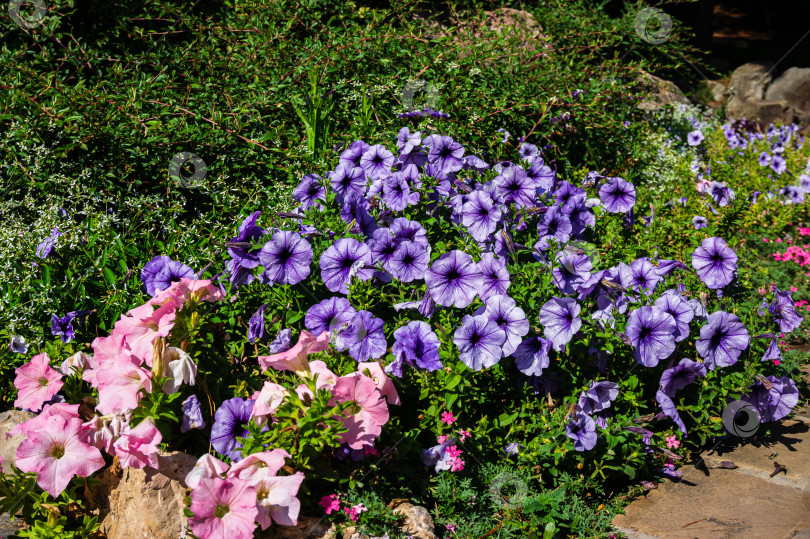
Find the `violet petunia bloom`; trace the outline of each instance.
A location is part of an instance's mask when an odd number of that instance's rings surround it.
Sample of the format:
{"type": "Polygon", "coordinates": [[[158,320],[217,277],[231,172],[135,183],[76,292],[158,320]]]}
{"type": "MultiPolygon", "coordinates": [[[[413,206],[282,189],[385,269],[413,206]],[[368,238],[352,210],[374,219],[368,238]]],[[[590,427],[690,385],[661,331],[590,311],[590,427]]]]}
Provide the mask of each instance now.
{"type": "Polygon", "coordinates": [[[237,441],[237,437],[247,437],[249,433],[245,427],[250,420],[255,401],[236,397],[223,401],[222,405],[215,412],[210,441],[214,449],[221,454],[235,461],[241,461],[243,457],[241,453],[242,443],[237,441]]]}
{"type": "Polygon", "coordinates": [[[501,218],[502,213],[498,207],[493,201],[489,194],[481,190],[476,190],[467,196],[467,200],[464,203],[461,211],[462,215],[462,223],[467,229],[471,236],[477,241],[482,242],[487,240],[494,233],[501,218]]]}
{"type": "Polygon", "coordinates": [[[27,354],[29,346],[24,337],[20,335],[11,335],[11,341],[8,348],[11,352],[22,354],[27,354]]]}
{"type": "Polygon", "coordinates": [[[478,266],[469,255],[459,250],[453,250],[439,257],[425,273],[425,281],[431,296],[436,303],[443,306],[453,306],[460,308],[468,306],[475,298],[483,283],[483,276],[478,266]]]}
{"type": "Polygon", "coordinates": [[[692,218],[692,222],[695,229],[699,229],[706,228],[708,223],[707,219],[705,217],[696,215],[692,218]]]}
{"type": "Polygon", "coordinates": [[[483,314],[498,325],[505,332],[506,340],[503,345],[502,354],[505,357],[511,355],[516,349],[521,342],[523,337],[529,332],[530,325],[524,311],[521,308],[517,307],[514,299],[505,295],[494,295],[485,301],[485,305],[476,310],[475,315],[483,314]]]}
{"type": "Polygon", "coordinates": [[[465,151],[463,146],[448,136],[432,135],[423,141],[430,146],[428,154],[428,162],[433,165],[437,166],[442,173],[447,174],[462,170],[464,164],[462,160],[465,151]]]}
{"type": "Polygon", "coordinates": [[[536,184],[534,180],[528,177],[526,172],[522,167],[515,165],[505,169],[493,181],[497,197],[505,204],[512,204],[517,208],[521,208],[534,205],[534,199],[536,192],[536,184]]]}
{"type": "Polygon", "coordinates": [[[769,339],[770,341],[765,353],[761,360],[762,361],[782,361],[782,355],[778,343],[779,335],[772,333],[766,333],[751,337],[754,339],[769,339]]]}
{"type": "Polygon", "coordinates": [[[483,282],[482,287],[478,293],[479,297],[484,301],[494,295],[505,295],[511,283],[510,275],[507,269],[505,260],[497,258],[491,253],[483,253],[478,264],[483,276],[483,282]]]}
{"type": "Polygon", "coordinates": [[[144,266],[141,272],[141,280],[148,294],[153,297],[157,295],[161,290],[165,290],[169,288],[173,282],[179,282],[182,278],[197,279],[197,276],[192,268],[183,264],[180,262],[171,260],[168,256],[155,256],[148,262],[144,266]]]}
{"type": "Polygon", "coordinates": [[[426,235],[426,231],[420,223],[400,217],[395,219],[390,226],[390,232],[393,234],[396,241],[409,240],[422,245],[427,249],[431,248],[426,235]]]}
{"type": "Polygon", "coordinates": [[[359,167],[362,156],[370,147],[370,145],[361,140],[356,140],[345,150],[340,154],[339,162],[349,164],[355,167],[359,167]]]}
{"type": "Polygon", "coordinates": [[[395,342],[392,348],[395,360],[385,368],[385,372],[401,378],[403,363],[416,368],[424,369],[430,372],[443,368],[440,357],[439,350],[441,343],[437,335],[433,332],[428,324],[422,321],[411,321],[406,326],[398,328],[393,334],[395,342]]]}
{"type": "Polygon", "coordinates": [[[774,155],[770,163],[770,167],[779,175],[780,175],[787,170],[786,162],[784,158],[778,155],[774,155]]]}
{"type": "Polygon", "coordinates": [[[261,277],[264,283],[288,284],[293,285],[305,280],[310,274],[310,268],[313,256],[313,252],[309,242],[302,238],[295,232],[281,230],[275,233],[269,241],[259,250],[259,259],[265,270],[261,277]]]}
{"type": "Polygon", "coordinates": [[[599,195],[605,209],[611,213],[626,213],[634,207],[636,200],[636,191],[633,184],[619,177],[614,177],[607,180],[602,186],[599,191],[599,195]]]}
{"type": "Polygon", "coordinates": [[[419,131],[411,133],[408,127],[403,127],[398,131],[397,138],[397,147],[402,154],[410,154],[415,148],[421,144],[422,139],[421,134],[419,131]]]}
{"type": "Polygon", "coordinates": [[[205,428],[205,423],[201,409],[201,405],[196,395],[192,394],[182,402],[182,408],[183,416],[181,420],[180,432],[185,433],[194,428],[205,428]]]}
{"type": "Polygon", "coordinates": [[[382,200],[389,209],[396,211],[400,211],[404,210],[410,206],[418,204],[419,198],[419,192],[411,189],[409,182],[400,172],[396,172],[384,179],[382,200]]]}
{"type": "Polygon", "coordinates": [[[249,321],[249,325],[247,339],[250,344],[255,344],[256,340],[261,340],[266,337],[264,313],[268,305],[263,303],[251,317],[249,321]]]}
{"type": "Polygon", "coordinates": [[[698,352],[710,370],[714,370],[719,367],[727,367],[736,363],[742,351],[748,347],[750,339],[747,329],[737,316],[723,311],[718,311],[709,315],[707,322],[700,330],[700,336],[695,345],[698,352]]]}
{"type": "Polygon", "coordinates": [[[555,351],[559,351],[572,339],[573,335],[577,333],[582,325],[582,320],[578,317],[581,310],[580,305],[571,298],[561,298],[553,297],[540,308],[539,321],[544,327],[544,335],[551,341],[555,351]]]}
{"type": "Polygon", "coordinates": [[[319,176],[315,174],[306,174],[293,191],[293,199],[297,201],[303,210],[313,207],[323,207],[317,201],[326,201],[326,193],[319,176]]]}
{"type": "Polygon", "coordinates": [[[706,367],[703,363],[697,362],[687,358],[683,358],[678,364],[673,367],[666,369],[662,374],[660,381],[660,390],[670,397],[674,397],[675,393],[693,382],[699,377],[704,378],[707,373],[706,367]]]}
{"type": "Polygon", "coordinates": [[[75,338],[75,332],[72,323],[74,319],[77,319],[81,322],[86,315],[91,312],[81,310],[79,311],[72,311],[68,313],[62,318],[52,314],[51,327],[52,336],[59,336],[63,343],[68,343],[75,338]]]}
{"type": "Polygon", "coordinates": [[[778,322],[780,332],[785,333],[789,333],[796,329],[801,325],[803,318],[796,312],[795,303],[792,298],[792,294],[789,290],[782,291],[777,287],[774,288],[775,294],[772,302],[768,307],[768,311],[772,314],[774,321],[778,322]]]}
{"type": "Polygon", "coordinates": [[[768,166],[771,160],[770,155],[766,152],[764,151],[760,153],[758,160],[759,165],[763,167],[768,166]]]}
{"type": "Polygon", "coordinates": [[[659,259],[658,262],[657,272],[659,276],[664,277],[668,275],[676,270],[683,270],[692,271],[684,263],[677,260],[665,259],[659,259]]]}
{"type": "Polygon", "coordinates": [[[689,336],[690,328],[689,324],[693,320],[695,315],[693,310],[680,294],[673,290],[668,290],[655,301],[654,306],[663,311],[673,316],[676,326],[674,334],[676,343],[684,340],[689,336]]]}
{"type": "Polygon", "coordinates": [[[470,170],[475,172],[482,173],[490,168],[490,165],[480,158],[474,155],[468,155],[462,158],[463,166],[463,170],[470,170]]]}
{"type": "Polygon", "coordinates": [[[340,203],[354,197],[363,197],[366,193],[366,188],[368,181],[363,169],[344,162],[340,162],[335,169],[329,174],[331,187],[337,198],[340,203]]]}
{"type": "Polygon", "coordinates": [[[461,361],[470,368],[476,371],[493,366],[502,358],[502,348],[506,340],[506,334],[499,326],[485,315],[472,316],[465,315],[461,325],[455,331],[453,341],[458,348],[461,361]]]}
{"type": "Polygon", "coordinates": [[[288,350],[292,347],[292,328],[287,328],[281,330],[271,342],[267,345],[268,353],[271,354],[276,354],[284,352],[288,350]]]}
{"type": "Polygon", "coordinates": [[[779,192],[779,194],[787,197],[786,202],[791,201],[788,203],[796,204],[800,204],[804,203],[805,199],[805,188],[789,185],[782,188],[779,192]]]}
{"type": "Polygon", "coordinates": [[[566,436],[574,441],[574,447],[576,451],[587,451],[595,447],[598,440],[596,432],[596,422],[589,416],[585,414],[577,414],[566,426],[566,436]]]}
{"type": "Polygon", "coordinates": [[[427,270],[430,259],[430,255],[426,248],[422,245],[409,240],[405,240],[400,242],[396,250],[391,257],[389,263],[388,268],[394,278],[403,282],[411,282],[419,279],[423,279],[427,270]]]}
{"type": "Polygon", "coordinates": [[[712,181],[709,187],[709,192],[716,204],[721,207],[728,205],[730,201],[736,198],[734,191],[729,188],[725,182],[720,182],[712,181]]]}
{"type": "Polygon", "coordinates": [[[373,264],[380,264],[387,271],[391,271],[390,266],[391,259],[397,250],[401,240],[397,240],[389,228],[377,228],[374,232],[371,238],[366,242],[369,247],[373,264]]]}
{"type": "Polygon", "coordinates": [[[647,367],[655,367],[660,360],[668,358],[673,352],[676,346],[675,338],[676,324],[673,316],[655,307],[645,306],[634,310],[629,315],[625,331],[634,348],[634,356],[637,362],[647,367]]]}
{"type": "Polygon", "coordinates": [[[576,254],[565,251],[559,251],[556,255],[556,259],[559,264],[552,272],[554,284],[565,294],[574,294],[580,286],[588,280],[592,267],[592,263],[589,257],[584,254],[576,254]]]}
{"type": "Polygon", "coordinates": [[[552,206],[545,213],[542,220],[537,226],[538,232],[541,238],[549,236],[556,238],[561,245],[568,241],[572,232],[572,225],[569,217],[562,212],[560,208],[556,206],[552,206]]]}
{"type": "Polygon", "coordinates": [[[795,382],[788,377],[780,377],[768,376],[767,379],[771,387],[767,387],[762,381],[758,380],[750,387],[747,395],[742,396],[741,400],[751,403],[756,407],[763,422],[777,421],[787,416],[798,402],[799,393],[795,382]]]}
{"type": "Polygon", "coordinates": [[[641,258],[633,261],[629,266],[621,262],[618,267],[618,275],[620,283],[625,289],[645,294],[648,297],[652,295],[658,284],[662,279],[656,268],[648,258],[641,258]]]}
{"type": "Polygon", "coordinates": [[[613,401],[618,397],[619,391],[619,387],[617,383],[606,381],[594,382],[587,391],[582,393],[578,402],[578,412],[588,414],[602,412],[610,408],[613,401]]]}
{"type": "Polygon", "coordinates": [[[539,156],[539,150],[537,146],[529,143],[524,142],[519,146],[518,152],[522,160],[530,161],[534,158],[539,156]]]}
{"type": "Polygon", "coordinates": [[[705,138],[703,134],[700,130],[695,130],[687,134],[687,144],[690,146],[698,146],[705,138]]]}
{"type": "Polygon", "coordinates": [[[656,394],[656,400],[661,407],[663,413],[674,421],[683,434],[687,435],[687,430],[683,421],[680,416],[676,407],[672,399],[662,390],[658,390],[656,394]]]}
{"type": "Polygon", "coordinates": [[[52,252],[56,242],[56,240],[61,234],[59,231],[58,227],[54,227],[51,234],[49,238],[38,244],[36,251],[36,256],[42,259],[46,259],[52,252]]]}
{"type": "Polygon", "coordinates": [[[234,263],[243,269],[248,270],[255,268],[260,264],[258,253],[261,247],[251,247],[245,244],[255,243],[263,237],[267,231],[263,228],[257,225],[256,222],[261,212],[256,211],[244,219],[239,228],[237,236],[231,239],[231,243],[240,245],[228,246],[228,253],[232,258],[234,263]]]}
{"type": "Polygon", "coordinates": [[[544,369],[548,367],[550,363],[549,352],[552,345],[551,341],[540,337],[530,337],[519,344],[512,355],[515,359],[516,366],[522,373],[528,376],[541,376],[544,369]]]}
{"type": "Polygon", "coordinates": [[[348,294],[348,287],[353,277],[361,281],[367,281],[373,277],[374,271],[369,247],[353,238],[343,238],[338,240],[323,253],[320,258],[321,276],[326,286],[330,291],[348,294]]]}
{"type": "Polygon", "coordinates": [[[571,213],[586,200],[586,192],[582,189],[573,185],[567,181],[563,181],[557,189],[551,194],[554,196],[556,204],[560,207],[563,213],[570,216],[571,213]]]}
{"type": "Polygon", "coordinates": [[[351,356],[359,363],[382,357],[385,353],[387,346],[383,329],[384,325],[382,320],[373,316],[371,312],[362,309],[356,313],[339,337],[343,345],[348,349],[351,356]]]}
{"type": "Polygon", "coordinates": [[[326,331],[333,331],[350,322],[356,313],[356,310],[352,307],[347,299],[340,297],[332,297],[310,307],[305,316],[305,327],[314,335],[319,335],[326,331]]]}
{"type": "Polygon", "coordinates": [[[378,144],[368,148],[362,155],[359,166],[364,170],[368,179],[373,180],[384,178],[390,174],[396,157],[382,145],[378,144]]]}
{"type": "Polygon", "coordinates": [[[709,289],[720,289],[731,283],[734,278],[734,274],[737,269],[737,255],[722,238],[712,237],[703,240],[701,246],[696,248],[692,255],[692,265],[696,270],[698,276],[709,289]]]}

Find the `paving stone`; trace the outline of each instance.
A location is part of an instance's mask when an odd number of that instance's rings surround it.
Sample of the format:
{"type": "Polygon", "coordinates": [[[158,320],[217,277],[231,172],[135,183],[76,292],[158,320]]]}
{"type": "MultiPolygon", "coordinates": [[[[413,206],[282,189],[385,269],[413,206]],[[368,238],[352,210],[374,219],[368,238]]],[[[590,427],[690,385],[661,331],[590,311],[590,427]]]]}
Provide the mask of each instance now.
{"type": "Polygon", "coordinates": [[[797,420],[785,420],[770,427],[772,435],[765,437],[758,436],[742,440],[740,444],[735,446],[722,444],[709,454],[701,455],[708,464],[719,464],[720,461],[732,460],[739,468],[735,471],[766,480],[773,483],[801,489],[810,492],[810,424],[797,420]],[[786,467],[787,471],[770,478],[770,474],[774,471],[774,461],[786,467]]]}
{"type": "Polygon", "coordinates": [[[737,539],[787,539],[810,527],[810,492],[784,486],[732,470],[710,470],[708,475],[692,466],[684,466],[684,478],[679,482],[667,481],[627,507],[624,514],[614,518],[613,525],[624,531],[664,539],[737,539]]]}

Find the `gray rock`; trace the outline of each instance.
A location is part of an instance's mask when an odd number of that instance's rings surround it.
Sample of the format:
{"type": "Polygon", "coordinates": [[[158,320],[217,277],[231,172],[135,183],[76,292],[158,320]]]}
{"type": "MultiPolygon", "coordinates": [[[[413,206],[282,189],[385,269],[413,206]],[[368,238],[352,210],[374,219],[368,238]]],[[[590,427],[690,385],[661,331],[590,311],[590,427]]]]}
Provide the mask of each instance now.
{"type": "Polygon", "coordinates": [[[401,527],[401,531],[404,535],[413,537],[415,539],[438,539],[434,532],[434,523],[430,514],[426,508],[408,503],[402,503],[393,508],[393,513],[404,515],[405,521],[401,527]]]}
{"type": "Polygon", "coordinates": [[[713,100],[717,102],[721,102],[725,100],[728,89],[728,85],[726,82],[719,80],[708,80],[707,83],[707,87],[712,96],[713,100]]]}
{"type": "Polygon", "coordinates": [[[786,71],[770,85],[765,96],[768,100],[785,101],[793,108],[795,115],[799,122],[806,128],[810,125],[810,68],[801,68],[793,67],[786,71]]]}
{"type": "Polygon", "coordinates": [[[793,122],[795,115],[794,110],[786,101],[768,101],[752,100],[741,102],[737,101],[735,96],[729,102],[726,111],[728,117],[732,119],[748,119],[766,125],[771,123],[784,124],[789,124],[793,122]]]}
{"type": "Polygon", "coordinates": [[[765,92],[766,88],[772,81],[770,70],[774,65],[769,62],[754,62],[747,63],[739,67],[732,73],[729,83],[729,89],[733,95],[733,99],[740,101],[747,101],[752,99],[761,100],[765,98],[765,92]]]}
{"type": "Polygon", "coordinates": [[[299,516],[297,526],[271,526],[267,531],[260,534],[261,539],[335,539],[337,536],[336,527],[333,523],[327,527],[323,522],[323,519],[313,517],[299,516]]]}
{"type": "Polygon", "coordinates": [[[11,473],[11,466],[14,464],[16,451],[21,442],[26,439],[22,432],[7,439],[6,434],[15,427],[36,416],[36,414],[19,410],[10,410],[0,414],[0,456],[3,460],[2,467],[2,473],[11,473]]]}
{"type": "Polygon", "coordinates": [[[653,111],[658,109],[663,106],[678,103],[689,104],[690,102],[677,85],[670,81],[655,76],[646,72],[642,72],[636,82],[636,89],[646,96],[646,99],[637,106],[640,109],[646,111],[653,111]]]}

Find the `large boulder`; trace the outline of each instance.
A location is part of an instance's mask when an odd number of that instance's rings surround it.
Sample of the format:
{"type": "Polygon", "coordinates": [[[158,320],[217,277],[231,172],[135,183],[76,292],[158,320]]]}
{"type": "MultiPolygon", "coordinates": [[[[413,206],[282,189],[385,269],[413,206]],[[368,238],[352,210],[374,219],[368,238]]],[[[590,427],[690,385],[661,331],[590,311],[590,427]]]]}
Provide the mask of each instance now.
{"type": "Polygon", "coordinates": [[[794,109],[795,115],[802,126],[807,128],[810,123],[810,68],[802,68],[794,67],[787,70],[768,87],[765,98],[770,101],[784,101],[794,109]]]}
{"type": "Polygon", "coordinates": [[[183,513],[187,491],[184,478],[197,462],[192,455],[179,452],[158,455],[159,466],[157,470],[150,467],[142,469],[127,468],[122,470],[116,458],[112,465],[103,471],[101,478],[102,484],[92,495],[103,516],[101,531],[110,539],[177,539],[186,520],[183,513]]]}
{"type": "Polygon", "coordinates": [[[646,98],[636,106],[643,111],[654,111],[666,105],[677,104],[689,104],[689,100],[675,83],[658,77],[649,73],[642,71],[636,82],[636,89],[646,98]]]}
{"type": "Polygon", "coordinates": [[[23,440],[25,440],[25,435],[18,433],[13,436],[7,437],[8,433],[17,426],[36,416],[36,414],[19,410],[11,410],[0,413],[0,456],[2,459],[2,473],[11,473],[11,466],[14,464],[16,451],[23,440]]]}
{"type": "Polygon", "coordinates": [[[726,107],[726,116],[731,119],[745,119],[757,122],[761,124],[779,123],[788,124],[792,122],[794,117],[794,111],[785,100],[766,100],[766,91],[772,80],[771,70],[774,64],[767,62],[751,62],[738,67],[731,75],[728,89],[730,97],[726,107]]]}
{"type": "Polygon", "coordinates": [[[434,532],[434,522],[429,512],[426,508],[408,503],[401,503],[393,508],[393,513],[403,515],[405,520],[400,529],[403,535],[412,537],[414,539],[438,539],[434,532]]]}

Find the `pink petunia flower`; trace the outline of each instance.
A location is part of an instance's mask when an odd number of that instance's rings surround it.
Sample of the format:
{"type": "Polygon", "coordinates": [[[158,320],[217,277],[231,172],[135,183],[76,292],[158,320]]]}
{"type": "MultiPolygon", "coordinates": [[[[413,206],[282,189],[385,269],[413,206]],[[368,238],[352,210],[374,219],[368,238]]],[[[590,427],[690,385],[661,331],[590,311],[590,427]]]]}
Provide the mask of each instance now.
{"type": "Polygon", "coordinates": [[[666,437],[665,439],[668,448],[673,449],[671,448],[676,448],[676,449],[680,446],[680,442],[675,435],[671,435],[673,436],[666,437]]]}
{"type": "Polygon", "coordinates": [[[156,428],[151,418],[146,418],[134,428],[126,427],[113,445],[120,462],[122,468],[132,467],[138,469],[143,468],[148,465],[154,468],[158,468],[158,444],[162,438],[160,431],[156,428]]]}
{"type": "Polygon", "coordinates": [[[252,417],[257,425],[263,425],[274,412],[281,404],[288,393],[288,390],[282,386],[268,381],[264,383],[261,391],[256,393],[255,398],[256,403],[253,408],[252,413],[252,417]]]}
{"type": "Polygon", "coordinates": [[[471,434],[470,432],[466,430],[460,430],[459,432],[460,436],[460,440],[462,443],[468,438],[472,435],[471,434]]]}
{"type": "Polygon", "coordinates": [[[444,411],[441,415],[441,422],[450,425],[456,421],[458,419],[454,417],[452,413],[448,411],[444,411]]]}
{"type": "Polygon", "coordinates": [[[25,408],[37,412],[41,410],[44,403],[50,400],[63,386],[62,375],[50,367],[50,360],[45,352],[32,357],[31,361],[15,369],[16,377],[13,383],[18,390],[18,395],[13,406],[20,408],[25,408]]]}
{"type": "Polygon", "coordinates": [[[173,304],[176,309],[180,310],[189,302],[193,301],[197,303],[202,301],[215,302],[224,298],[224,295],[220,289],[209,280],[198,280],[183,278],[178,281],[172,283],[169,288],[160,292],[148,302],[153,305],[162,305],[173,304]]]}
{"type": "Polygon", "coordinates": [[[260,480],[254,485],[257,493],[257,501],[258,515],[256,519],[263,529],[267,529],[271,524],[271,519],[281,526],[297,526],[297,520],[300,509],[300,501],[296,496],[305,476],[300,471],[288,476],[280,476],[266,477],[260,480]]]}
{"type": "Polygon", "coordinates": [[[133,355],[121,354],[111,363],[107,363],[95,373],[94,377],[98,388],[99,396],[99,401],[95,409],[103,414],[110,414],[134,409],[138,406],[141,390],[151,393],[152,389],[151,380],[151,371],[141,368],[138,360],[133,355]]]}
{"type": "Polygon", "coordinates": [[[230,478],[235,478],[248,481],[252,484],[256,481],[276,475],[281,468],[285,465],[285,459],[290,457],[289,453],[283,449],[277,448],[270,451],[251,454],[239,462],[232,465],[227,475],[230,478]]]}
{"type": "Polygon", "coordinates": [[[154,309],[152,304],[148,303],[131,310],[114,324],[114,330],[124,337],[124,342],[129,348],[132,354],[151,367],[154,342],[157,337],[167,337],[174,325],[176,313],[176,305],[172,302],[154,309]]]}
{"type": "Polygon", "coordinates": [[[184,480],[187,487],[192,489],[196,489],[202,479],[219,478],[228,471],[229,467],[226,463],[216,458],[209,454],[205,454],[198,459],[194,467],[186,476],[184,480]]]}
{"type": "Polygon", "coordinates": [[[325,496],[320,500],[319,505],[324,508],[326,514],[328,515],[332,513],[340,510],[339,494],[333,494],[325,496]]]}
{"type": "Polygon", "coordinates": [[[204,478],[200,480],[199,484],[191,493],[191,510],[195,515],[188,519],[190,529],[198,537],[208,539],[252,539],[256,525],[255,520],[258,514],[256,490],[248,482],[237,479],[204,478]]]}
{"type": "Polygon", "coordinates": [[[346,416],[343,421],[344,427],[348,428],[348,432],[342,434],[340,441],[348,444],[351,449],[360,449],[366,445],[373,445],[374,441],[381,433],[381,426],[387,422],[389,418],[388,405],[373,380],[365,375],[343,377],[339,379],[333,390],[334,397],[330,403],[353,401],[354,405],[345,412],[346,416]]]}
{"type": "Polygon", "coordinates": [[[763,242],[767,242],[766,243],[770,241],[766,238],[763,238],[763,242]]]}
{"type": "Polygon", "coordinates": [[[305,330],[300,333],[298,342],[293,347],[286,351],[268,356],[259,356],[258,360],[263,372],[271,367],[277,370],[287,371],[291,371],[302,377],[308,375],[310,371],[310,367],[307,357],[310,354],[326,350],[330,347],[329,346],[331,335],[327,330],[323,332],[317,337],[305,330]]]}
{"type": "Polygon", "coordinates": [[[389,405],[400,405],[400,399],[393,381],[387,376],[379,362],[370,362],[358,363],[357,367],[358,369],[357,373],[352,373],[346,376],[350,376],[359,373],[365,374],[365,371],[368,370],[370,376],[380,390],[382,396],[386,398],[389,405]]]}
{"type": "Polygon", "coordinates": [[[16,467],[25,472],[33,472],[37,474],[37,484],[55,498],[66,488],[74,476],[87,477],[105,465],[103,457],[98,449],[87,444],[82,438],[82,421],[77,418],[67,419],[57,413],[49,416],[37,430],[28,432],[27,437],[16,450],[16,467]]]}
{"type": "Polygon", "coordinates": [[[774,241],[777,243],[782,243],[782,239],[780,238],[778,238],[774,241]]]}
{"type": "Polygon", "coordinates": [[[798,290],[799,289],[793,286],[790,286],[790,291],[793,292],[797,292],[798,290]]]}
{"type": "MultiPolygon", "coordinates": [[[[327,389],[332,390],[336,384],[339,378],[336,374],[329,369],[325,362],[319,360],[315,360],[309,363],[310,371],[310,376],[316,379],[316,389],[327,389]]],[[[314,397],[306,384],[302,383],[295,389],[298,396],[303,399],[305,395],[309,395],[311,398],[314,397]]]]}
{"type": "Polygon", "coordinates": [[[360,513],[367,511],[367,510],[362,503],[349,507],[345,507],[344,510],[348,518],[354,522],[358,522],[358,517],[360,513]]]}

